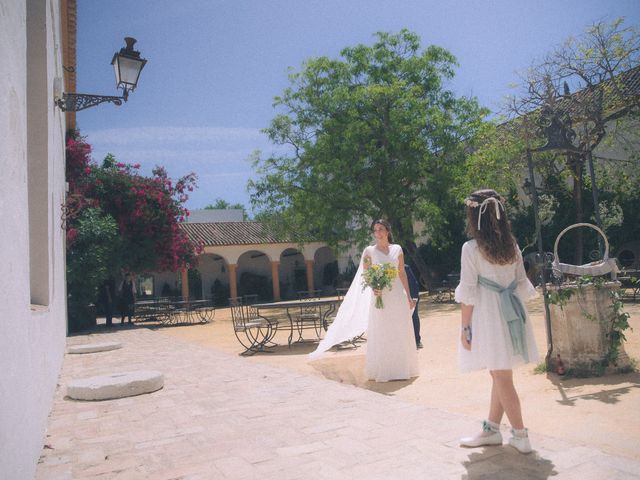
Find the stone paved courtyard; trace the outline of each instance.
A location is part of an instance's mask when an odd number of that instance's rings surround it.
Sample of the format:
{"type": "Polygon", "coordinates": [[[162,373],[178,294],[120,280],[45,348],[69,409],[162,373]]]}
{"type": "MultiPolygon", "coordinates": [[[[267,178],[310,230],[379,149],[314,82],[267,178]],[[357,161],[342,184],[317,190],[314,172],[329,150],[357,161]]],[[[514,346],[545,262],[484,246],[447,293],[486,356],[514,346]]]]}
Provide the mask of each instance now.
{"type": "Polygon", "coordinates": [[[109,341],[123,342],[123,349],[84,355],[66,355],[37,473],[37,479],[427,479],[640,479],[640,462],[531,431],[535,453],[525,456],[506,446],[467,450],[457,447],[457,442],[478,420],[411,403],[356,387],[249,361],[245,358],[203,347],[143,327],[69,338],[69,344],[109,341]],[[64,386],[69,380],[118,371],[157,369],[165,374],[165,387],[155,393],[115,400],[93,402],[65,400],[64,386]]]}

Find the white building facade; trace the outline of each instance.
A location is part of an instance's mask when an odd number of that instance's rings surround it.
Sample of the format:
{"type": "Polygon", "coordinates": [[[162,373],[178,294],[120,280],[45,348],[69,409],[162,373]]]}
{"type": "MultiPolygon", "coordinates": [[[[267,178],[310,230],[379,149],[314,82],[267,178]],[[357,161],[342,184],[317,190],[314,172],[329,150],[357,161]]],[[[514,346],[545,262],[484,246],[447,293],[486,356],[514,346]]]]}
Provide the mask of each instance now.
{"type": "Polygon", "coordinates": [[[6,0],[0,9],[0,92],[0,186],[0,216],[3,228],[0,234],[0,252],[1,258],[0,291],[3,297],[0,306],[0,479],[33,479],[44,442],[46,424],[64,354],[66,331],[65,238],[60,209],[65,200],[65,116],[54,103],[54,85],[63,77],[61,0],[6,0]]]}

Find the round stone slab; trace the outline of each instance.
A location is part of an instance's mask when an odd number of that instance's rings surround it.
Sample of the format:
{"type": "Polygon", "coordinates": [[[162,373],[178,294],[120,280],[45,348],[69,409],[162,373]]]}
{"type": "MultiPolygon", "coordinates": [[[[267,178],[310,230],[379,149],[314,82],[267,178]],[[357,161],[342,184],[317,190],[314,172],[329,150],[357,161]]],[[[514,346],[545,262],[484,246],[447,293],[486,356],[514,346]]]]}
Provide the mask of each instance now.
{"type": "Polygon", "coordinates": [[[103,400],[127,397],[153,392],[162,388],[164,384],[164,377],[162,373],[157,371],[134,371],[132,372],[124,372],[92,377],[83,379],[72,380],[67,386],[67,394],[70,398],[78,400],[103,400]]]}
{"type": "Polygon", "coordinates": [[[69,346],[67,350],[69,354],[80,354],[100,352],[113,350],[122,348],[122,344],[115,342],[105,342],[103,343],[84,344],[69,346]]]}

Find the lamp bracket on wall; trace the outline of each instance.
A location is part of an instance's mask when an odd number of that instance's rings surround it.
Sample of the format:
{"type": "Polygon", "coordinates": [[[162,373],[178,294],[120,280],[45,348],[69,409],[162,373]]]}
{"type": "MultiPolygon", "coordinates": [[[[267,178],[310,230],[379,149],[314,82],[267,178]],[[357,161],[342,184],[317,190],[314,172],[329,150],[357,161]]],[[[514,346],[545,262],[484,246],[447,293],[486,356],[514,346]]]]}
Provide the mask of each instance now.
{"type": "Polygon", "coordinates": [[[80,111],[97,105],[103,103],[113,103],[120,106],[124,99],[125,103],[127,99],[126,90],[124,96],[108,96],[84,94],[68,93],[64,93],[61,98],[56,99],[56,105],[63,111],[80,111]]]}
{"type": "Polygon", "coordinates": [[[102,103],[112,103],[116,105],[122,105],[122,101],[127,101],[127,96],[117,97],[106,95],[89,95],[82,93],[63,93],[61,98],[56,99],[56,105],[64,112],[77,112],[86,108],[94,107],[102,103]]]}

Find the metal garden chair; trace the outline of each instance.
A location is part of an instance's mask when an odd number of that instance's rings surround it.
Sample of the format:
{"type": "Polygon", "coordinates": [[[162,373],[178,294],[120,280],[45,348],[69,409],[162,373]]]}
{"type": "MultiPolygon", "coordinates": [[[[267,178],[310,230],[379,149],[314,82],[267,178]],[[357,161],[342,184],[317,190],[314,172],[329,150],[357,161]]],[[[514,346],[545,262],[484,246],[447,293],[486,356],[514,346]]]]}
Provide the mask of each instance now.
{"type": "Polygon", "coordinates": [[[258,352],[266,352],[267,344],[273,344],[272,340],[277,330],[278,321],[259,316],[256,308],[251,305],[246,305],[242,298],[237,297],[228,299],[231,309],[234,332],[236,337],[245,350],[241,355],[252,355],[258,352]]]}

